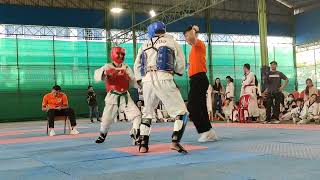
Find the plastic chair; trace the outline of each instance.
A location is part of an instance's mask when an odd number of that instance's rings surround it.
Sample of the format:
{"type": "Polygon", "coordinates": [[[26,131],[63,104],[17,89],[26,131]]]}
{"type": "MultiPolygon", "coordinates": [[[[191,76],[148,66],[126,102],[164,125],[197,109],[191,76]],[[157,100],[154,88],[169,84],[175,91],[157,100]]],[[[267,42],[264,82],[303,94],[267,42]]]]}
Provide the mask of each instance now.
{"type": "MultiPolygon", "coordinates": [[[[54,119],[54,121],[64,121],[64,134],[66,134],[66,128],[68,122],[69,131],[71,131],[71,124],[69,118],[68,120],[68,116],[55,116],[54,119]]],[[[49,118],[47,121],[47,136],[49,133],[49,118]]]]}

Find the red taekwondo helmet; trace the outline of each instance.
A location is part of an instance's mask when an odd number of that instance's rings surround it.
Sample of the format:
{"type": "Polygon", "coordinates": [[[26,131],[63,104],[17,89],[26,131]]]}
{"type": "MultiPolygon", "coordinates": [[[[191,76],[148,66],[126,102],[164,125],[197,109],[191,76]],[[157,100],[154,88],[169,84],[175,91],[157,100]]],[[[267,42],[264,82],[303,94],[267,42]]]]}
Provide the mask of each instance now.
{"type": "Polygon", "coordinates": [[[123,62],[125,58],[125,49],[121,47],[117,46],[116,47],[112,47],[111,52],[111,59],[115,62],[119,64],[123,63],[123,62]],[[118,55],[122,54],[123,56],[121,57],[118,55]]]}

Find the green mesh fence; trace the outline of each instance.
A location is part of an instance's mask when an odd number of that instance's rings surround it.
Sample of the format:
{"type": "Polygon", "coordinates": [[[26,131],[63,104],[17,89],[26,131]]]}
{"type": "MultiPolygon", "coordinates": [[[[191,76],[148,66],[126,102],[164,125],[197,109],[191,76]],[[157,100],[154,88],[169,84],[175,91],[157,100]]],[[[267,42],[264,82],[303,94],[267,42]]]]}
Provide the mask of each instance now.
{"type": "MultiPolygon", "coordinates": [[[[77,115],[82,115],[87,114],[88,108],[85,100],[86,96],[86,89],[89,84],[93,85],[98,93],[98,98],[100,110],[103,108],[105,92],[103,83],[96,83],[93,79],[93,71],[106,63],[106,42],[82,41],[42,40],[15,38],[0,38],[0,93],[1,100],[0,103],[1,114],[0,121],[13,120],[26,120],[32,118],[45,118],[45,114],[40,110],[42,98],[45,93],[49,92],[52,86],[56,83],[62,86],[64,92],[68,95],[70,104],[76,111],[77,115]]],[[[207,60],[208,68],[212,63],[213,79],[219,76],[225,86],[225,77],[229,75],[235,79],[236,93],[238,96],[240,89],[240,80],[242,77],[242,65],[245,63],[250,63],[253,71],[260,77],[260,53],[259,44],[255,43],[213,43],[212,48],[213,59],[207,60]]],[[[279,63],[279,70],[283,72],[288,76],[290,81],[287,91],[293,91],[295,82],[293,60],[293,52],[292,45],[274,45],[269,47],[269,59],[276,59],[279,63]]],[[[174,77],[184,99],[186,100],[189,88],[187,70],[182,77],[174,77]]],[[[125,62],[132,67],[134,63],[133,56],[133,47],[131,43],[120,45],[125,48],[127,53],[125,62]]],[[[187,59],[190,51],[190,46],[184,44],[180,44],[187,59]]],[[[142,45],[138,42],[137,47],[142,45]]]]}

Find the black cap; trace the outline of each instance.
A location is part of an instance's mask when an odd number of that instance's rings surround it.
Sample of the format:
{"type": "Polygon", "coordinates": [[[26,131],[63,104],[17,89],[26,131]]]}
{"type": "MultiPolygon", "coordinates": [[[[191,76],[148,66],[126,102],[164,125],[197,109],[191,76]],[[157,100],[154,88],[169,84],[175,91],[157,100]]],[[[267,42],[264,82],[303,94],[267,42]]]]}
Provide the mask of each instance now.
{"type": "Polygon", "coordinates": [[[58,85],[56,85],[51,88],[57,91],[61,91],[61,87],[58,85]]]}
{"type": "Polygon", "coordinates": [[[187,32],[189,31],[192,30],[193,26],[191,25],[190,25],[183,31],[184,36],[186,33],[187,32]]]}
{"type": "Polygon", "coordinates": [[[271,64],[269,65],[273,64],[278,65],[276,61],[273,61],[269,63],[271,64]]]}

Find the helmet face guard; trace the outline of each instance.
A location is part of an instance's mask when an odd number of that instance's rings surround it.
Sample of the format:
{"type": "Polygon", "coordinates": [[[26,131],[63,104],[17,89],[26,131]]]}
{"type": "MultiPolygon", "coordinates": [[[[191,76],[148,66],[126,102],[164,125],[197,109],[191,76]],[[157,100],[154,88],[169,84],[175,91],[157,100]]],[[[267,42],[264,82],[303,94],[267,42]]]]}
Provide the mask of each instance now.
{"type": "Polygon", "coordinates": [[[115,62],[119,64],[123,63],[123,62],[125,58],[125,49],[121,47],[120,47],[116,46],[118,47],[113,47],[111,50],[111,59],[115,62]],[[122,55],[122,57],[119,56],[122,55]]]}

